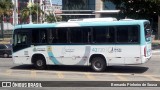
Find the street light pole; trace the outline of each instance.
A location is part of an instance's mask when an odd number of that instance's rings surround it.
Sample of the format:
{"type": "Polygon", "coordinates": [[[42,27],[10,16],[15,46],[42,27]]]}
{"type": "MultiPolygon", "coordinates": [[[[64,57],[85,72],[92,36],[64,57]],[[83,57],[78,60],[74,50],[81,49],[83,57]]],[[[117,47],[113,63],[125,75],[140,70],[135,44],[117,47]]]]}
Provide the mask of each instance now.
{"type": "Polygon", "coordinates": [[[44,10],[43,18],[43,22],[42,23],[46,22],[45,21],[45,14],[46,14],[45,10],[45,6],[46,2],[45,4],[46,0],[43,0],[43,12],[44,10]]]}
{"type": "Polygon", "coordinates": [[[32,17],[31,10],[31,6],[30,8],[30,23],[32,23],[32,17]]]}
{"type": "Polygon", "coordinates": [[[37,1],[37,25],[38,23],[38,15],[39,11],[38,13],[38,7],[39,3],[37,1]]]}
{"type": "Polygon", "coordinates": [[[18,0],[13,0],[12,3],[14,4],[13,17],[13,22],[14,26],[18,24],[18,12],[17,14],[18,10],[18,0]]]}
{"type": "Polygon", "coordinates": [[[38,23],[38,19],[39,9],[38,11],[39,7],[39,1],[37,1],[37,25],[38,23]]]}
{"type": "Polygon", "coordinates": [[[27,8],[28,7],[30,11],[30,16],[29,17],[30,19],[30,23],[32,23],[32,17],[31,10],[32,4],[32,0],[29,0],[27,8]]]}
{"type": "MultiPolygon", "coordinates": [[[[53,10],[51,10],[54,16],[56,22],[57,22],[56,13],[55,15],[55,10],[53,8],[52,1],[50,0],[51,5],[51,9],[53,10]]],[[[58,0],[57,4],[57,6],[59,2],[58,0]]]]}

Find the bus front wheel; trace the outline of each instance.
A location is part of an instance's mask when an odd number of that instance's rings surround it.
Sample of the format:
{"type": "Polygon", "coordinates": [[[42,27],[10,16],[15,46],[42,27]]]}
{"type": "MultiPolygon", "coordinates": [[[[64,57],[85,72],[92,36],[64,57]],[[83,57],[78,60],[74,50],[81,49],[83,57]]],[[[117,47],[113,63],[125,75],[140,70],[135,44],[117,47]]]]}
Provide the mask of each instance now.
{"type": "Polygon", "coordinates": [[[34,63],[34,65],[37,69],[41,70],[46,69],[46,63],[44,58],[42,56],[41,58],[37,58],[34,63]]]}
{"type": "Polygon", "coordinates": [[[106,64],[105,60],[101,57],[94,57],[91,62],[91,67],[94,71],[99,72],[101,72],[105,70],[106,68],[106,64]]]}

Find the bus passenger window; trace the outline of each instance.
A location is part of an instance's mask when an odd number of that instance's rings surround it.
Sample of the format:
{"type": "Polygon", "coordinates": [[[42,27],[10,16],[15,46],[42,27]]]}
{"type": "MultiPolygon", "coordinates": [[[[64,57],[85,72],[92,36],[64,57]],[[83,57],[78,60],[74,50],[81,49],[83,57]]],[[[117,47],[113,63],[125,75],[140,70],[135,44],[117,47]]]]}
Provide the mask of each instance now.
{"type": "Polygon", "coordinates": [[[68,33],[67,28],[55,28],[55,30],[54,28],[50,34],[50,39],[51,41],[49,42],[57,44],[58,43],[67,43],[68,42],[67,39],[67,35],[68,33]]]}
{"type": "Polygon", "coordinates": [[[106,41],[106,27],[93,27],[93,39],[94,43],[105,43],[106,41]]]}
{"type": "Polygon", "coordinates": [[[47,29],[34,29],[36,30],[32,30],[32,43],[36,44],[40,44],[47,43],[48,39],[47,41],[47,29]]]}
{"type": "Polygon", "coordinates": [[[115,28],[113,27],[109,27],[106,33],[108,35],[106,36],[108,40],[107,39],[108,43],[114,43],[115,41],[115,28]]]}
{"type": "Polygon", "coordinates": [[[114,43],[115,41],[115,31],[114,27],[93,27],[93,39],[94,43],[114,43]]]}
{"type": "Polygon", "coordinates": [[[117,27],[117,42],[122,43],[127,43],[128,41],[128,27],[126,26],[121,26],[117,27]]]}
{"type": "Polygon", "coordinates": [[[138,43],[139,41],[139,31],[138,26],[132,26],[130,27],[129,28],[129,33],[128,31],[129,35],[129,42],[132,43],[138,43]]]}
{"type": "Polygon", "coordinates": [[[82,28],[82,34],[83,38],[82,36],[83,40],[82,42],[85,43],[90,43],[91,39],[91,30],[90,29],[92,28],[82,28]]]}
{"type": "Polygon", "coordinates": [[[57,43],[67,43],[68,40],[66,39],[68,39],[67,34],[68,34],[68,30],[67,29],[69,28],[60,28],[56,31],[58,31],[57,34],[57,41],[58,39],[57,43]]]}
{"type": "Polygon", "coordinates": [[[117,29],[117,42],[120,43],[127,43],[128,44],[139,43],[139,27],[136,25],[131,25],[133,26],[129,25],[131,26],[118,26],[117,29]]]}
{"type": "Polygon", "coordinates": [[[35,29],[37,30],[32,30],[32,43],[36,44],[39,43],[39,30],[35,29]]]}
{"type": "Polygon", "coordinates": [[[52,29],[50,33],[50,43],[57,43],[58,41],[58,29],[52,29]]]}
{"type": "Polygon", "coordinates": [[[82,43],[82,29],[80,28],[70,28],[71,41],[70,39],[71,43],[82,43]]]}
{"type": "Polygon", "coordinates": [[[47,43],[47,39],[46,36],[47,34],[45,32],[41,32],[41,43],[47,43]]]}
{"type": "Polygon", "coordinates": [[[22,33],[19,33],[17,36],[17,44],[27,44],[27,35],[22,33]]]}
{"type": "Polygon", "coordinates": [[[22,37],[22,42],[23,44],[27,44],[27,36],[25,35],[23,36],[22,37]]]}

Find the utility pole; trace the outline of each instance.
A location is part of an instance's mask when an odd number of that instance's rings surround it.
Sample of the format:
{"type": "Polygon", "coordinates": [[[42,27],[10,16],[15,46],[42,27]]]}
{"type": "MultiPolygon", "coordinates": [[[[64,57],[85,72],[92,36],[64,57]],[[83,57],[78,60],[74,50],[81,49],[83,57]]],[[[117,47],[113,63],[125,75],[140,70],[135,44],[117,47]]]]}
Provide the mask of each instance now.
{"type": "Polygon", "coordinates": [[[27,7],[30,9],[30,15],[29,17],[30,21],[30,25],[32,22],[32,14],[31,10],[32,4],[32,0],[29,0],[27,7]]]}
{"type": "Polygon", "coordinates": [[[1,37],[0,38],[3,38],[4,40],[4,32],[3,34],[4,28],[4,22],[2,17],[1,19],[1,37]]]}
{"type": "Polygon", "coordinates": [[[13,17],[13,24],[14,26],[18,24],[18,0],[12,0],[13,6],[14,4],[13,17]]]}
{"type": "Polygon", "coordinates": [[[46,22],[45,21],[45,14],[46,14],[45,10],[46,0],[43,0],[43,9],[44,13],[43,18],[43,22],[42,23],[46,22]]]}
{"type": "Polygon", "coordinates": [[[39,9],[39,0],[37,0],[37,23],[38,25],[38,21],[39,9]]]}
{"type": "MultiPolygon", "coordinates": [[[[57,22],[56,13],[55,15],[55,10],[53,9],[52,0],[50,0],[51,8],[53,10],[51,10],[54,16],[56,22],[57,22]]],[[[57,4],[58,6],[58,2],[59,2],[58,0],[57,4]]]]}
{"type": "Polygon", "coordinates": [[[160,40],[160,16],[158,14],[158,40],[160,40]]]}
{"type": "MultiPolygon", "coordinates": [[[[40,0],[40,9],[43,10],[43,2],[44,1],[40,0]]],[[[40,13],[40,23],[42,23],[43,15],[44,14],[40,13]]]]}

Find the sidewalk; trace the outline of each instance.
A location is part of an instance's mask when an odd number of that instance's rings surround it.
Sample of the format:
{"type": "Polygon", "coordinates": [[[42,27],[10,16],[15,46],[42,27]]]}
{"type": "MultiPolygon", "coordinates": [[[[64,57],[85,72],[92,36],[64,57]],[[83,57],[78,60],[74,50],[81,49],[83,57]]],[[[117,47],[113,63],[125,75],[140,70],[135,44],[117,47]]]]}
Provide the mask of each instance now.
{"type": "Polygon", "coordinates": [[[158,53],[160,53],[160,49],[156,49],[158,50],[152,50],[152,52],[153,54],[158,53]]]}
{"type": "Polygon", "coordinates": [[[152,54],[157,54],[158,52],[160,56],[160,45],[152,45],[152,54]]]}
{"type": "Polygon", "coordinates": [[[152,52],[153,54],[160,53],[160,40],[153,40],[152,43],[152,52]]]}

